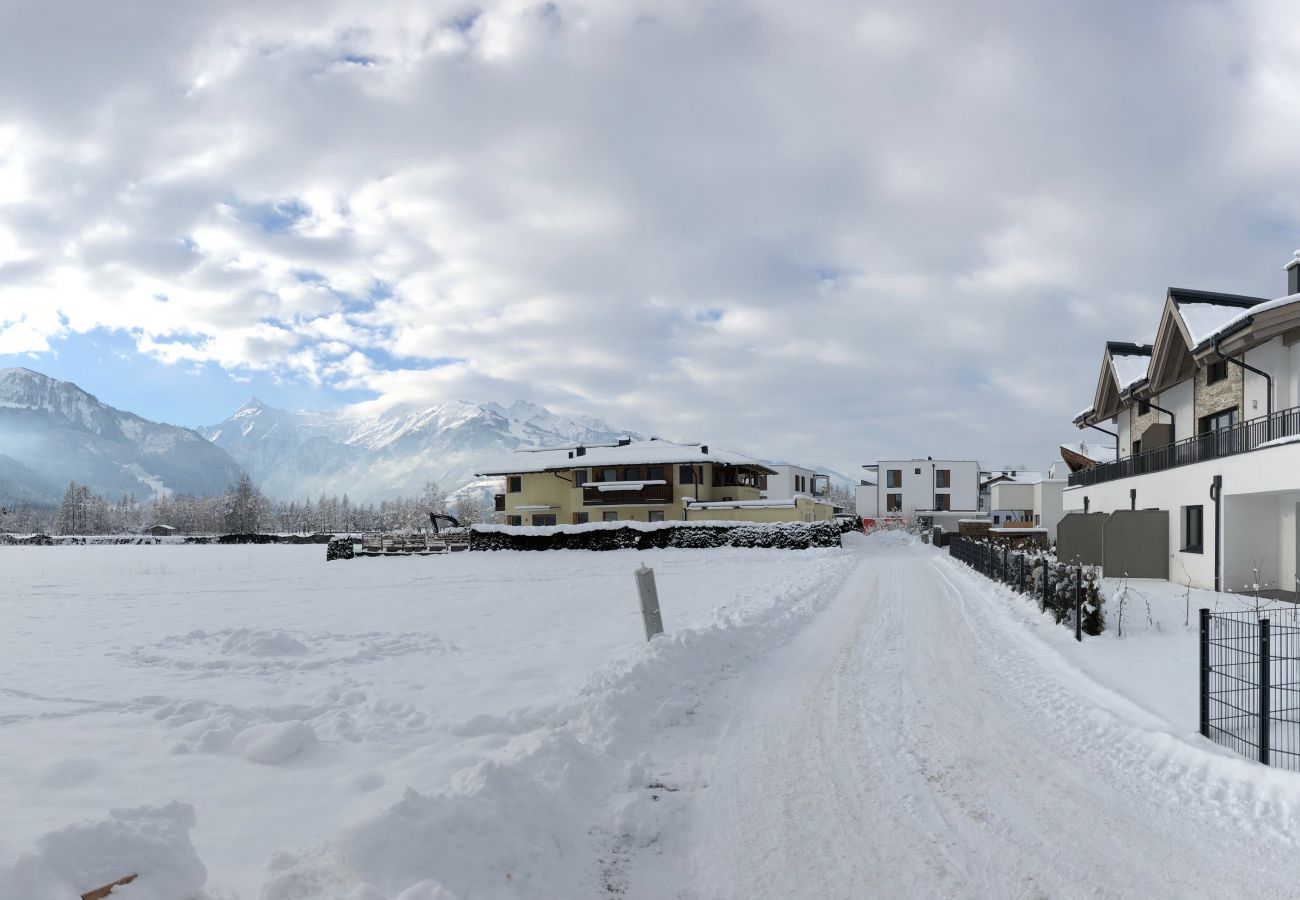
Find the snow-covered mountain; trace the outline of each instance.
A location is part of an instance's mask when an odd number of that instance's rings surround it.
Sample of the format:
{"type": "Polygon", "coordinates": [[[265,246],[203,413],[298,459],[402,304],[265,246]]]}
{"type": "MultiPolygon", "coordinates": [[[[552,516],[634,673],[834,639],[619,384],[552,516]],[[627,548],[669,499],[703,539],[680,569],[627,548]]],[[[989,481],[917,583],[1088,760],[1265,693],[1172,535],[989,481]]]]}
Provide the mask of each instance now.
{"type": "Polygon", "coordinates": [[[493,492],[490,484],[473,485],[475,472],[492,465],[514,450],[612,441],[631,432],[617,430],[593,417],[565,418],[524,400],[509,405],[450,401],[426,408],[398,407],[372,418],[356,418],[346,413],[292,412],[273,408],[253,398],[222,423],[201,430],[202,434],[237,460],[269,496],[288,499],[347,493],[354,502],[371,502],[391,497],[420,495],[427,479],[435,479],[444,490],[485,496],[493,492]]]}
{"type": "Polygon", "coordinates": [[[231,456],[193,430],[152,422],[104,404],[78,386],[23,368],[0,369],[0,500],[57,501],[70,480],[87,485],[95,492],[111,496],[133,493],[142,500],[168,493],[214,494],[223,491],[240,476],[240,468],[231,456]]]}

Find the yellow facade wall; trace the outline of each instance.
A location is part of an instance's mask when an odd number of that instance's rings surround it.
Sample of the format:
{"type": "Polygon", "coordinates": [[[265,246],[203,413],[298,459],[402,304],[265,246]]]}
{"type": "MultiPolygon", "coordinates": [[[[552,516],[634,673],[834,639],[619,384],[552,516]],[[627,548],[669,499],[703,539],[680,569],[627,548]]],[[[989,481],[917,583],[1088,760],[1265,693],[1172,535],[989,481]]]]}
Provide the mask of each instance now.
{"type": "Polygon", "coordinates": [[[712,486],[713,464],[703,464],[703,484],[682,484],[677,482],[678,464],[672,467],[673,502],[630,505],[583,504],[584,491],[574,484],[574,469],[560,472],[528,473],[520,475],[522,491],[505,493],[505,516],[520,516],[522,525],[532,525],[534,515],[555,515],[558,525],[572,524],[575,511],[588,513],[588,522],[603,522],[603,512],[616,512],[620,521],[649,521],[650,510],[663,511],[665,521],[688,519],[696,522],[704,519],[761,522],[820,521],[832,518],[833,509],[830,504],[802,497],[796,499],[796,508],[738,508],[711,510],[695,509],[684,515],[686,497],[705,502],[729,500],[751,501],[760,499],[760,489],[744,485],[712,486]],[[530,509],[521,507],[548,507],[544,509],[530,509]]]}

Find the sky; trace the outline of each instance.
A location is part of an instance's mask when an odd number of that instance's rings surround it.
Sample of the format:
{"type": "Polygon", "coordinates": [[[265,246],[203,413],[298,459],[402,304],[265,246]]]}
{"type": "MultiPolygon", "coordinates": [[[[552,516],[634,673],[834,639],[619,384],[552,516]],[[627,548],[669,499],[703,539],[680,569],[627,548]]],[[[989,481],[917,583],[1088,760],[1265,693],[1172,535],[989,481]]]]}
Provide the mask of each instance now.
{"type": "Polygon", "coordinates": [[[375,412],[395,404],[524,399],[623,428],[851,470],[874,459],[925,456],[1044,468],[1077,433],[1070,419],[1091,402],[1105,339],[1151,341],[1167,285],[1273,297],[1286,292],[1282,266],[1299,246],[1300,28],[1283,2],[753,2],[409,2],[45,3],[14,0],[0,5],[0,366],[21,365],[74,381],[113,406],[192,427],[221,421],[252,394],[273,406],[375,412]]]}

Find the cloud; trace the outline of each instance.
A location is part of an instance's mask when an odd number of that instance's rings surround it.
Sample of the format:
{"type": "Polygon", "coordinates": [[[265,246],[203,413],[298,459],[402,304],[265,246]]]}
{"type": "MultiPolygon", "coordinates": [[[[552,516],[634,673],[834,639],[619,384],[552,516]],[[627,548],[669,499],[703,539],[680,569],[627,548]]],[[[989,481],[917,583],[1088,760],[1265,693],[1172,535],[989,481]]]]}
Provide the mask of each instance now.
{"type": "Polygon", "coordinates": [[[45,352],[64,334],[106,328],[133,335],[139,352],[175,364],[215,363],[242,377],[257,371],[376,395],[372,404],[523,398],[667,436],[708,438],[780,457],[850,466],[884,456],[929,454],[1045,464],[1090,395],[1103,339],[1150,339],[1167,283],[1273,296],[1282,288],[1278,267],[1300,240],[1300,196],[1290,185],[1296,124],[1287,115],[1300,65],[1279,4],[1002,4],[997,15],[952,0],[865,4],[526,2],[409,4],[336,1],[175,8],[84,3],[75,12],[19,3],[0,10],[0,353],[45,352]]]}

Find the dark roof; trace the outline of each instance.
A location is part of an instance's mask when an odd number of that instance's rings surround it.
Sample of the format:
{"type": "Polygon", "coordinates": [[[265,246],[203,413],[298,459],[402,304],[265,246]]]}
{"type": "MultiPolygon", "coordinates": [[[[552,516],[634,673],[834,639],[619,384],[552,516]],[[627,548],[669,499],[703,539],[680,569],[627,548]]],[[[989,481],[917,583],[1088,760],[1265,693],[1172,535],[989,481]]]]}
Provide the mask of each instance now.
{"type": "Polygon", "coordinates": [[[1139,345],[1131,342],[1113,341],[1106,341],[1106,348],[1108,352],[1117,353],[1123,355],[1139,355],[1150,356],[1153,351],[1152,345],[1139,345]]]}
{"type": "Polygon", "coordinates": [[[1192,289],[1169,287],[1168,294],[1176,304],[1185,303],[1201,303],[1240,308],[1248,308],[1267,301],[1266,297],[1262,298],[1192,289]]]}

